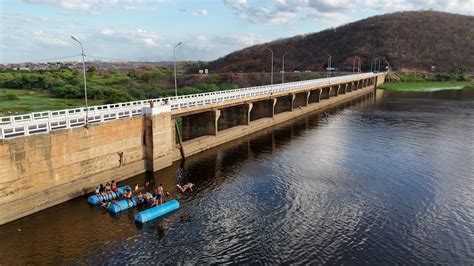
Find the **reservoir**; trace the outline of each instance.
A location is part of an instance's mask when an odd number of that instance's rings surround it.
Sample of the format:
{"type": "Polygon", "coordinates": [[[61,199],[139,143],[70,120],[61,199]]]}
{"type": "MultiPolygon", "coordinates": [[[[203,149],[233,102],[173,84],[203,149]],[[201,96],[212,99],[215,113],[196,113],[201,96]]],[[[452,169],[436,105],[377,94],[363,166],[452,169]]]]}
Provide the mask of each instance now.
{"type": "Polygon", "coordinates": [[[313,113],[209,150],[160,171],[133,177],[118,184],[141,185],[147,180],[163,185],[173,198],[179,198],[181,209],[161,220],[139,228],[132,220],[137,208],[113,217],[101,207],[87,205],[87,197],[77,198],[7,224],[0,226],[0,255],[3,264],[138,263],[266,263],[403,264],[435,263],[442,264],[474,264],[474,89],[425,92],[386,92],[380,90],[322,114],[313,113]],[[196,184],[194,192],[180,195],[174,185],[186,181],[196,184]]]}

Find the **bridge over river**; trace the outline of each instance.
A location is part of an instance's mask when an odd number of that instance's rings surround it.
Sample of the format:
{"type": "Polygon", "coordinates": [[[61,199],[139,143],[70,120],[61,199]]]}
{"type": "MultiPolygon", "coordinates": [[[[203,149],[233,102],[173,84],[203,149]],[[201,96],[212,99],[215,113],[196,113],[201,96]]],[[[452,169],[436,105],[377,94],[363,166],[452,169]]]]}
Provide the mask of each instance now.
{"type": "Polygon", "coordinates": [[[373,92],[378,85],[384,82],[385,73],[362,73],[351,75],[199,94],[97,106],[64,110],[40,112],[16,116],[0,117],[0,193],[4,196],[0,197],[0,225],[92,191],[95,185],[113,180],[119,181],[146,171],[155,171],[169,166],[175,161],[309,112],[321,110],[373,92]]]}

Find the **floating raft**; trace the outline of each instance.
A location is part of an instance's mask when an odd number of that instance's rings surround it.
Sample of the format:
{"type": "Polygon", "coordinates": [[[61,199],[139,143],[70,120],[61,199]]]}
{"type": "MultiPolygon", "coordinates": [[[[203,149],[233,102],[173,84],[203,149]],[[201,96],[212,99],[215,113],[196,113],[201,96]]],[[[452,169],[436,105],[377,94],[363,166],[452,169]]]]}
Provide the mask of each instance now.
{"type": "Polygon", "coordinates": [[[175,199],[158,206],[156,206],[138,213],[134,216],[135,221],[142,224],[157,218],[166,214],[179,208],[179,202],[175,199]]]}
{"type": "Polygon", "coordinates": [[[124,210],[134,207],[138,205],[138,198],[136,197],[131,198],[133,199],[125,199],[115,202],[111,203],[108,208],[108,211],[115,214],[124,210]]]}
{"type": "Polygon", "coordinates": [[[102,200],[100,199],[99,198],[96,194],[89,196],[88,201],[89,203],[93,205],[97,205],[100,204],[101,201],[105,201],[106,202],[114,199],[122,195],[126,188],[132,189],[127,184],[127,186],[123,186],[119,188],[118,189],[118,193],[113,192],[113,191],[101,196],[102,200]]]}

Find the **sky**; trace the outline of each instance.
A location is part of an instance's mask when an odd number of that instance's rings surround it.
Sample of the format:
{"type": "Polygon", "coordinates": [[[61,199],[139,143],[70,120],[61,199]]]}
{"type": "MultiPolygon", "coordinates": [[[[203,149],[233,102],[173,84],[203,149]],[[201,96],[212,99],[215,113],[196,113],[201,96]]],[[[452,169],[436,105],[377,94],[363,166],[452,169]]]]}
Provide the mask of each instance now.
{"type": "Polygon", "coordinates": [[[87,60],[118,61],[169,61],[173,59],[173,48],[177,43],[183,42],[176,50],[176,60],[214,60],[236,50],[277,39],[315,32],[334,27],[375,15],[408,10],[435,10],[468,15],[473,15],[474,7],[474,0],[281,0],[82,0],[0,0],[0,63],[42,62],[49,61],[74,61],[80,59],[80,46],[69,36],[74,35],[83,44],[87,60]]]}

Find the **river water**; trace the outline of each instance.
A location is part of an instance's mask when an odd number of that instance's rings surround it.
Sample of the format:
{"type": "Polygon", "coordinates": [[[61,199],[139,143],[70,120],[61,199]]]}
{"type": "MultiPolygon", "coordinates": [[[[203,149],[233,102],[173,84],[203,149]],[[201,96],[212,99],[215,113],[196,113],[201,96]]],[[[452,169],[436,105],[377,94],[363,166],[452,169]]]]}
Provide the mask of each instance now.
{"type": "Polygon", "coordinates": [[[259,263],[402,264],[435,263],[448,264],[474,264],[474,89],[424,93],[377,92],[376,96],[364,97],[329,112],[329,116],[312,114],[205,152],[153,174],[143,174],[127,180],[121,184],[143,183],[147,179],[155,180],[180,199],[181,209],[161,220],[140,228],[133,221],[135,210],[113,217],[99,207],[90,207],[83,196],[0,227],[0,264],[139,263],[259,263]],[[196,191],[180,196],[173,187],[179,181],[190,181],[196,184],[196,191]]]}

